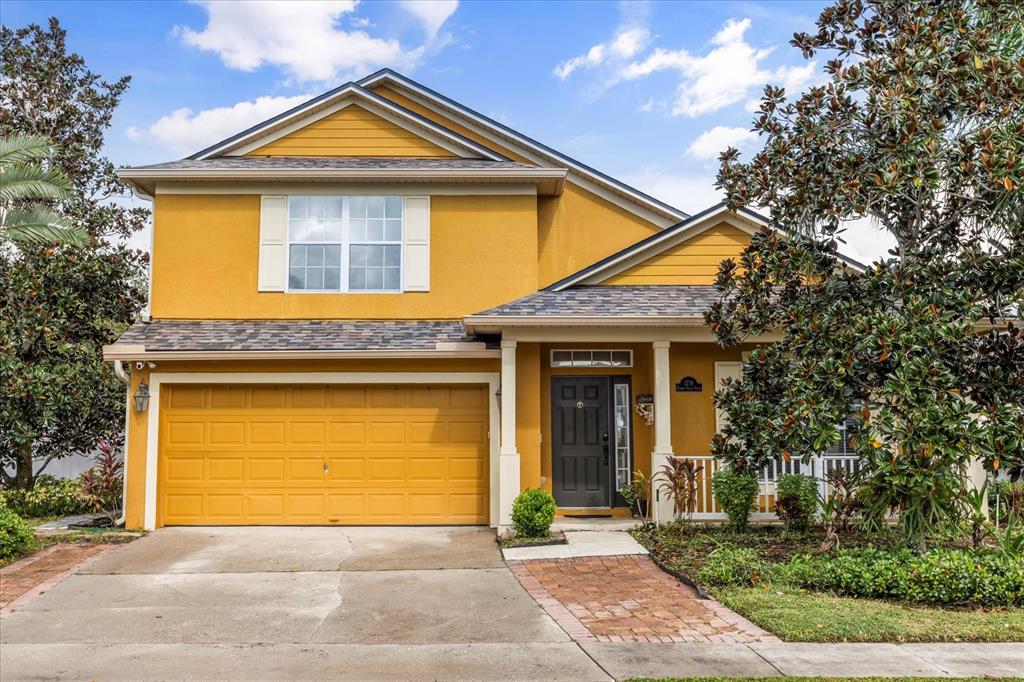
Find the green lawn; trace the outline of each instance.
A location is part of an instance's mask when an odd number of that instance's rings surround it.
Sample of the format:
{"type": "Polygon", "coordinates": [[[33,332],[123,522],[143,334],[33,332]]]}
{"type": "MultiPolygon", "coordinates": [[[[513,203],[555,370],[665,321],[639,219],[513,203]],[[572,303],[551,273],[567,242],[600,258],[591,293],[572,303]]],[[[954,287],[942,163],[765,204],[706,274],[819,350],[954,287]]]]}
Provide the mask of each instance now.
{"type": "MultiPolygon", "coordinates": [[[[1024,608],[963,610],[916,605],[912,606],[887,601],[834,596],[830,594],[810,592],[782,585],[762,585],[755,587],[722,587],[709,589],[713,596],[730,608],[786,641],[833,642],[943,642],[966,641],[989,642],[1024,642],[1024,608]]],[[[653,530],[638,530],[633,534],[661,564],[695,578],[708,556],[719,546],[747,547],[755,550],[761,558],[772,563],[786,562],[793,554],[818,552],[821,539],[820,532],[788,533],[778,526],[755,526],[740,534],[720,527],[672,524],[653,530]]],[[[854,531],[842,536],[843,547],[886,546],[899,541],[892,531],[869,535],[854,531]]]]}
{"type": "MultiPolygon", "coordinates": [[[[948,682],[949,678],[915,677],[890,678],[884,677],[861,677],[857,678],[843,677],[788,677],[744,678],[706,677],[680,677],[651,679],[647,678],[630,678],[625,682],[735,682],[742,680],[749,682],[777,682],[781,680],[798,680],[808,682],[936,682],[943,681],[948,682]]],[[[987,678],[958,678],[959,682],[979,682],[987,678]]],[[[1020,679],[1018,678],[1003,678],[1007,679],[1020,679]]]]}
{"type": "Polygon", "coordinates": [[[968,641],[985,642],[1024,641],[1024,609],[992,610],[957,610],[918,606],[909,606],[878,600],[841,597],[786,588],[721,588],[714,590],[714,596],[727,606],[787,641],[844,642],[945,642],[968,641]]]}

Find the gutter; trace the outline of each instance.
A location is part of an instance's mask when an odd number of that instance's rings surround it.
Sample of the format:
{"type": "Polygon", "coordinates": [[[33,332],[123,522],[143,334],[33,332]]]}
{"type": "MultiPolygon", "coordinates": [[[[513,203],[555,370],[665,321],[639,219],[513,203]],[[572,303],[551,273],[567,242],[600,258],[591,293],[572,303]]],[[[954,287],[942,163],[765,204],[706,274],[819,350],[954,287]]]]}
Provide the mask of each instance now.
{"type": "Polygon", "coordinates": [[[703,316],[659,316],[651,315],[613,316],[535,316],[471,315],[463,318],[464,325],[468,334],[480,333],[482,331],[498,330],[508,327],[531,328],[546,327],[706,327],[703,316]]]}
{"type": "Polygon", "coordinates": [[[126,521],[126,513],[128,470],[128,458],[127,454],[128,448],[129,425],[131,401],[131,394],[130,396],[131,385],[130,378],[125,371],[124,366],[122,361],[118,360],[112,363],[114,368],[115,375],[126,387],[124,434],[124,440],[125,444],[124,448],[122,478],[122,508],[120,516],[115,520],[114,525],[124,525],[126,521]]]}
{"type": "Polygon", "coordinates": [[[552,183],[551,193],[556,196],[562,193],[568,170],[564,168],[518,168],[460,169],[412,168],[408,169],[348,168],[197,168],[186,169],[165,168],[124,168],[114,171],[119,178],[129,181],[145,194],[153,194],[155,190],[144,186],[143,182],[162,180],[196,181],[265,180],[290,181],[313,180],[348,181],[387,180],[399,182],[406,181],[517,181],[531,183],[548,182],[552,183]]]}
{"type": "Polygon", "coordinates": [[[123,361],[212,361],[235,360],[273,360],[382,359],[443,359],[501,358],[501,349],[487,349],[484,344],[438,344],[439,348],[431,350],[211,350],[207,351],[199,350],[147,350],[144,345],[132,344],[112,344],[103,347],[104,360],[123,361]]]}

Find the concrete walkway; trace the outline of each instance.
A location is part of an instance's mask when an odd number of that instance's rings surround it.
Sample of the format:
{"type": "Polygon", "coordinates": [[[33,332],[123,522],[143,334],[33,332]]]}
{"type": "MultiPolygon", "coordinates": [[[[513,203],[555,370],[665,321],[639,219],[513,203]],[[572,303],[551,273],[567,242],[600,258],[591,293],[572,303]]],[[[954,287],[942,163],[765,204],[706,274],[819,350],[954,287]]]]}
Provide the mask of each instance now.
{"type": "Polygon", "coordinates": [[[256,680],[302,679],[411,680],[605,680],[639,676],[864,675],[1007,676],[1024,672],[1024,645],[825,645],[758,642],[746,644],[661,644],[574,642],[521,586],[502,560],[491,531],[473,528],[165,528],[109,553],[0,620],[0,679],[211,679],[256,680]]]}
{"type": "Polygon", "coordinates": [[[602,556],[645,555],[649,552],[635,540],[629,533],[621,531],[565,531],[566,544],[531,547],[515,547],[501,550],[506,561],[516,561],[542,559],[560,559],[602,556]]]}

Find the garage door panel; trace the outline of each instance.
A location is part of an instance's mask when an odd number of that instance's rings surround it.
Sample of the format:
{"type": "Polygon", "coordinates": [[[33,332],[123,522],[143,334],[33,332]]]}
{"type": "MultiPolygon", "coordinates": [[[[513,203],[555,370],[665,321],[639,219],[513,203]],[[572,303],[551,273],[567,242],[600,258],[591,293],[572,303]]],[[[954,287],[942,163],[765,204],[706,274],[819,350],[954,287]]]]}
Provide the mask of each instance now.
{"type": "Polygon", "coordinates": [[[330,437],[328,443],[331,445],[343,445],[362,444],[366,442],[366,426],[364,422],[350,421],[339,422],[333,421],[330,424],[330,437]]]}
{"type": "Polygon", "coordinates": [[[227,385],[211,386],[207,391],[209,395],[209,406],[213,409],[245,408],[246,392],[244,387],[227,385]]]}
{"type": "Polygon", "coordinates": [[[303,494],[299,493],[292,493],[287,495],[286,500],[286,512],[288,517],[294,519],[302,520],[304,519],[312,523],[317,523],[321,522],[325,515],[324,502],[324,495],[320,493],[303,494]]]}
{"type": "Polygon", "coordinates": [[[485,387],[449,386],[169,386],[161,390],[161,415],[158,516],[163,524],[330,524],[487,523],[488,514],[488,391],[485,387]]]}
{"type": "Polygon", "coordinates": [[[298,421],[290,423],[288,431],[290,443],[298,445],[303,444],[324,444],[326,440],[326,425],[324,422],[298,421]]]}
{"type": "Polygon", "coordinates": [[[243,483],[245,480],[245,459],[241,457],[212,457],[207,460],[207,471],[206,480],[210,482],[236,483],[243,483]]]}
{"type": "Polygon", "coordinates": [[[168,424],[167,435],[167,444],[172,446],[193,445],[203,445],[206,441],[206,424],[201,422],[187,421],[173,421],[168,424]]]}
{"type": "Polygon", "coordinates": [[[247,495],[248,505],[248,513],[249,517],[256,521],[261,521],[266,523],[279,522],[284,519],[284,500],[285,496],[282,494],[262,494],[250,493],[247,495]]]}

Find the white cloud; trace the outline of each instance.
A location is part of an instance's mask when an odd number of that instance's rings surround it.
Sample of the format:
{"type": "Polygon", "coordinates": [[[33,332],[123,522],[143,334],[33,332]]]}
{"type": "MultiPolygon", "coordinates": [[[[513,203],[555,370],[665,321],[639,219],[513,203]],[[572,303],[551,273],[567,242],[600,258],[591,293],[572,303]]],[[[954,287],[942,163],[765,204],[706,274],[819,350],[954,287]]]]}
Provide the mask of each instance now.
{"type": "Polygon", "coordinates": [[[704,55],[695,55],[684,49],[672,50],[658,48],[644,58],[625,65],[617,74],[618,80],[635,80],[663,70],[678,71],[682,79],[677,88],[675,101],[672,110],[673,115],[693,117],[719,110],[747,98],[751,90],[770,82],[787,84],[787,89],[799,89],[813,77],[815,66],[814,62],[798,67],[784,66],[774,70],[765,69],[760,64],[772,53],[774,48],[754,48],[746,39],[745,35],[751,25],[750,19],[736,20],[730,18],[711,40],[712,49],[704,55]]]}
{"type": "Polygon", "coordinates": [[[559,79],[564,80],[580,69],[588,69],[606,64],[619,63],[633,58],[647,48],[651,38],[647,23],[648,8],[646,3],[624,2],[620,4],[621,21],[613,36],[609,41],[596,44],[586,52],[563,62],[555,67],[554,72],[559,79]]]}
{"type": "MultiPolygon", "coordinates": [[[[374,37],[363,30],[346,30],[340,27],[341,16],[353,13],[358,3],[354,0],[286,1],[277,0],[220,2],[196,0],[207,11],[207,26],[201,30],[179,26],[174,31],[186,45],[217,54],[227,67],[249,72],[265,65],[280,67],[291,80],[299,82],[327,82],[364,75],[383,66],[412,69],[428,50],[428,43],[407,49],[395,38],[374,37]]],[[[401,4],[421,21],[430,41],[457,6],[457,2],[416,2],[401,4]]]]}
{"type": "Polygon", "coordinates": [[[700,160],[711,160],[717,158],[720,153],[730,146],[738,148],[747,147],[757,140],[757,134],[745,128],[737,127],[716,126],[702,133],[690,144],[686,151],[687,156],[700,160]]]}
{"type": "Polygon", "coordinates": [[[401,6],[420,20],[427,35],[431,39],[436,36],[441,27],[456,10],[458,6],[458,0],[402,0],[401,6]]]}
{"type": "Polygon", "coordinates": [[[191,109],[181,108],[163,116],[153,123],[143,128],[131,127],[125,131],[129,138],[136,141],[150,140],[179,154],[193,153],[310,99],[310,94],[290,97],[260,97],[253,101],[244,101],[231,106],[209,109],[194,113],[191,109]]]}

